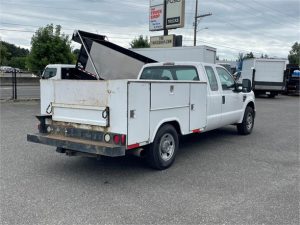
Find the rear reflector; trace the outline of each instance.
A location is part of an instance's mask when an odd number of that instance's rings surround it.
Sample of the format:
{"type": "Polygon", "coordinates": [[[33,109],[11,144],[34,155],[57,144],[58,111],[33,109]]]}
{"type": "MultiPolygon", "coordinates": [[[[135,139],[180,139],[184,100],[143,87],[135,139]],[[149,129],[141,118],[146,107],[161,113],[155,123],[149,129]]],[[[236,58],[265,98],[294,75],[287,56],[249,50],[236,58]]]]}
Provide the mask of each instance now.
{"type": "Polygon", "coordinates": [[[195,129],[191,131],[194,133],[200,133],[200,129],[195,129]]]}
{"type": "Polygon", "coordinates": [[[139,148],[138,147],[140,146],[139,143],[135,143],[137,144],[128,145],[127,149],[139,148]]]}
{"type": "Polygon", "coordinates": [[[120,142],[120,136],[118,135],[114,135],[113,140],[115,144],[119,144],[120,142]]]}
{"type": "Polygon", "coordinates": [[[121,135],[121,144],[124,145],[126,144],[126,135],[122,134],[124,135],[121,135]]]}

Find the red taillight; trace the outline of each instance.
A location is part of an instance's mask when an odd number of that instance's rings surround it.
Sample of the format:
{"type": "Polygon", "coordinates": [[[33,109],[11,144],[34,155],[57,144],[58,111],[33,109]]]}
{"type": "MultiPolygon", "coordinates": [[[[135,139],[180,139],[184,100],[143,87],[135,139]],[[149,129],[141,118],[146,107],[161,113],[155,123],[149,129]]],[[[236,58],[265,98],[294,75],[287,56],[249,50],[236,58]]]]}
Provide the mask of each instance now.
{"type": "Polygon", "coordinates": [[[122,134],[124,135],[121,135],[121,144],[124,145],[126,144],[126,135],[122,134]]]}
{"type": "Polygon", "coordinates": [[[119,144],[120,142],[120,136],[118,135],[114,135],[113,139],[115,144],[119,144]]]}

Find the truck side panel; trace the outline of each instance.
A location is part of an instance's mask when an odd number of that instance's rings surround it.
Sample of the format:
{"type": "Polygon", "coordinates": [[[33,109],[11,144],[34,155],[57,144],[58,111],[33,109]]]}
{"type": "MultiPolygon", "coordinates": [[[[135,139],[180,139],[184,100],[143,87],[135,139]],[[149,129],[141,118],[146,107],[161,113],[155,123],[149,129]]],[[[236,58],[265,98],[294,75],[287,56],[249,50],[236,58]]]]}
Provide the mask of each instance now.
{"type": "Polygon", "coordinates": [[[180,107],[188,107],[189,105],[189,83],[178,83],[172,82],[170,83],[152,83],[151,86],[151,111],[156,110],[166,109],[180,107]]]}
{"type": "Polygon", "coordinates": [[[127,97],[128,99],[127,92],[127,80],[108,80],[107,93],[108,91],[108,102],[110,117],[110,132],[112,132],[122,134],[127,134],[127,97]]]}
{"type": "Polygon", "coordinates": [[[150,100],[150,83],[130,82],[128,84],[128,123],[128,131],[127,144],[128,146],[149,141],[149,122],[150,100]]]}
{"type": "Polygon", "coordinates": [[[150,134],[151,142],[153,141],[158,130],[161,125],[168,122],[173,121],[178,123],[180,128],[181,134],[185,134],[192,133],[194,129],[201,130],[206,126],[206,100],[207,96],[206,89],[206,83],[199,82],[183,83],[173,83],[151,83],[151,98],[150,121],[150,134]],[[190,110],[192,106],[193,103],[193,110],[190,110]]]}
{"type": "Polygon", "coordinates": [[[191,83],[190,86],[190,128],[189,128],[192,132],[198,129],[201,129],[206,126],[207,120],[207,89],[206,85],[201,84],[197,83],[191,83]]]}

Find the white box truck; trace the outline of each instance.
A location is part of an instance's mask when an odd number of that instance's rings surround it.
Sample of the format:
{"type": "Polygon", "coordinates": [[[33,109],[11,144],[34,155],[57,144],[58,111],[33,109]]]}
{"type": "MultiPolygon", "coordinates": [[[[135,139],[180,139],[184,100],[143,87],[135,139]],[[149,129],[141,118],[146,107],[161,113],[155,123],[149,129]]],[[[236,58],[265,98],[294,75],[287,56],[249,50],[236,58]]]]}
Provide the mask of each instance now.
{"type": "Polygon", "coordinates": [[[183,61],[202,62],[215,64],[216,62],[216,48],[211,47],[203,45],[201,46],[178,47],[166,48],[136,48],[130,49],[133,51],[140,54],[159,62],[164,62],[183,61]]]}
{"type": "MultiPolygon", "coordinates": [[[[114,157],[131,153],[142,155],[152,167],[160,170],[168,168],[174,161],[179,145],[179,136],[194,133],[200,133],[219,128],[226,125],[236,125],[239,133],[244,134],[250,134],[253,128],[255,115],[255,107],[254,96],[250,86],[250,81],[244,80],[243,85],[237,84],[229,73],[223,67],[213,64],[189,62],[151,63],[144,65],[136,75],[136,79],[127,79],[122,74],[116,79],[103,79],[102,74],[97,80],[75,79],[70,78],[58,80],[52,79],[41,80],[41,106],[40,113],[37,117],[40,122],[38,126],[39,133],[27,134],[27,140],[32,142],[55,146],[58,152],[70,155],[85,155],[98,157],[102,155],[114,157]]],[[[93,68],[97,70],[94,59],[85,57],[96,45],[106,46],[111,54],[107,55],[105,60],[113,61],[116,67],[123,64],[115,55],[119,55],[119,59],[136,60],[137,55],[104,40],[104,36],[93,35],[79,31],[73,35],[73,40],[78,40],[78,35],[83,40],[82,44],[85,49],[91,49],[83,56],[79,55],[80,68],[77,63],[78,70],[86,71],[86,66],[81,66],[87,61],[93,64],[93,68]],[[85,43],[91,43],[88,48],[85,43]]],[[[101,62],[102,66],[101,71],[106,71],[105,75],[108,76],[110,68],[101,62]]],[[[81,73],[75,73],[77,77],[81,73]]]]}
{"type": "Polygon", "coordinates": [[[252,59],[245,59],[243,62],[241,77],[243,79],[250,79],[252,83],[252,87],[255,94],[266,94],[270,97],[274,97],[280,93],[285,90],[285,80],[284,73],[286,65],[286,60],[276,59],[250,58],[252,59]]]}

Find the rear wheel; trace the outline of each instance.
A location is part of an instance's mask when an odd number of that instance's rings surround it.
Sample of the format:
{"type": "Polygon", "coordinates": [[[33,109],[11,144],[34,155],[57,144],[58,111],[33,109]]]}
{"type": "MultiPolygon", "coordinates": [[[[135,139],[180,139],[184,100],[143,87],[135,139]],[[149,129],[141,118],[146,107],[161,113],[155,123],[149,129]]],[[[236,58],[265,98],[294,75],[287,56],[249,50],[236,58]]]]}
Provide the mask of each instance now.
{"type": "Polygon", "coordinates": [[[252,107],[248,106],[247,106],[245,111],[242,123],[238,124],[237,127],[238,132],[243,135],[246,135],[251,133],[254,125],[254,111],[252,107]]]}
{"type": "Polygon", "coordinates": [[[178,136],[176,129],[171,125],[170,124],[166,124],[159,129],[152,144],[147,148],[146,153],[146,159],[149,165],[154,168],[159,170],[163,170],[169,167],[173,164],[178,148],[179,143],[178,136]]]}
{"type": "Polygon", "coordinates": [[[277,94],[272,92],[267,96],[270,98],[274,98],[276,95],[277,94]]]}

